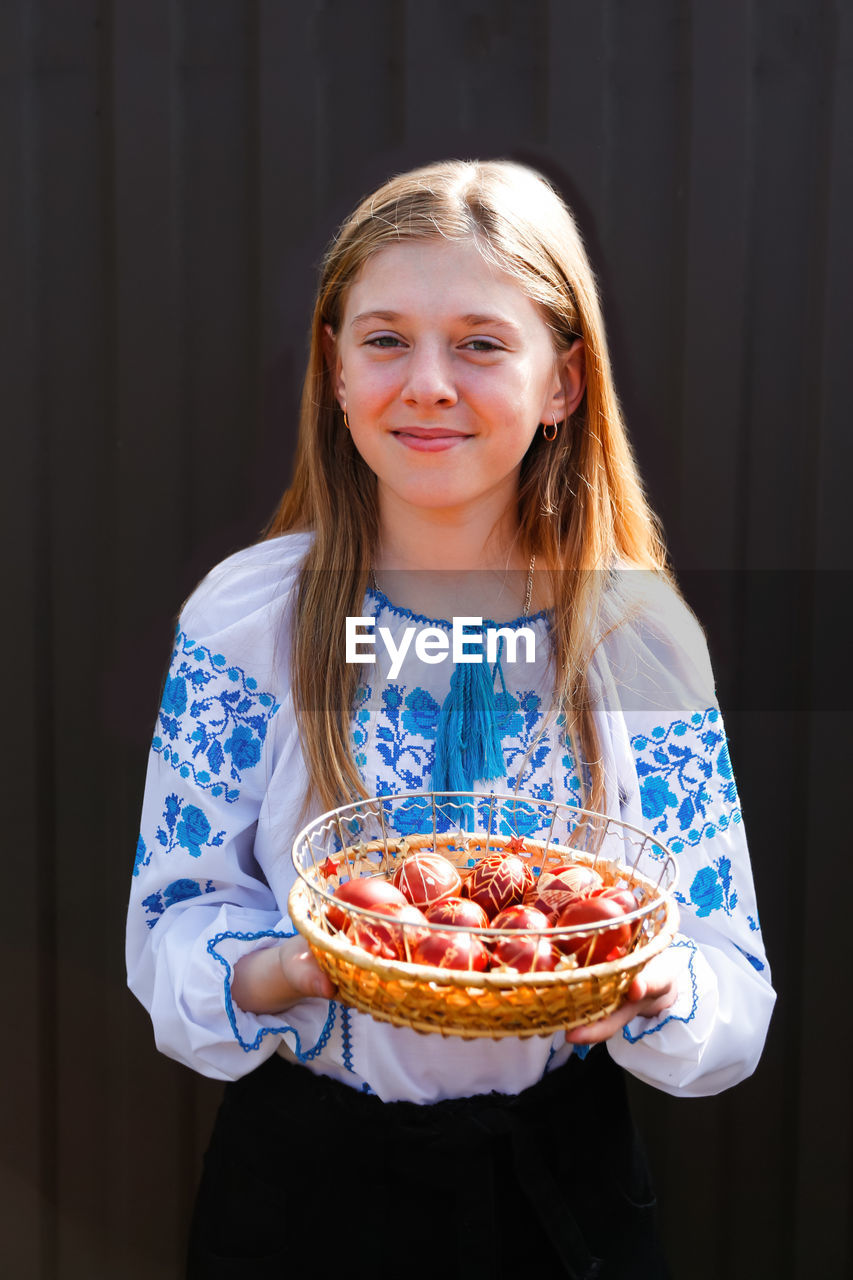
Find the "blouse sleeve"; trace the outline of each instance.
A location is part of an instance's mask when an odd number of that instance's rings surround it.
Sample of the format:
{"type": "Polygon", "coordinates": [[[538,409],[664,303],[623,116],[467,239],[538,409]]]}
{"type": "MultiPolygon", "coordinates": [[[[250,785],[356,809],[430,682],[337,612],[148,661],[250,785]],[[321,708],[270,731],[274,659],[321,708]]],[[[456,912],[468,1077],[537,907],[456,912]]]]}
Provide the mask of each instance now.
{"type": "Polygon", "coordinates": [[[679,987],[676,1003],[654,1018],[637,1017],[607,1043],[612,1057],[638,1078],[667,1092],[690,1096],[713,1095],[752,1074],[763,1048],[775,999],[761,936],[744,823],[704,635],[687,607],[670,589],[655,582],[645,584],[646,599],[640,615],[614,635],[598,668],[606,691],[622,819],[652,831],[674,853],[677,862],[680,929],[671,952],[678,965],[679,987]]]}
{"type": "Polygon", "coordinates": [[[231,1000],[231,979],[236,962],[250,951],[270,946],[294,934],[285,911],[255,859],[254,836],[272,770],[289,762],[296,810],[302,802],[304,775],[289,690],[281,675],[285,658],[288,602],[302,548],[296,539],[282,560],[280,545],[265,544],[232,558],[207,577],[182,612],[150,753],[127,925],[128,985],[151,1013],[158,1049],[208,1076],[236,1080],[273,1052],[282,1036],[302,1060],[320,1052],[332,1018],[328,1001],[307,999],[281,1017],[243,1013],[231,1000]]]}

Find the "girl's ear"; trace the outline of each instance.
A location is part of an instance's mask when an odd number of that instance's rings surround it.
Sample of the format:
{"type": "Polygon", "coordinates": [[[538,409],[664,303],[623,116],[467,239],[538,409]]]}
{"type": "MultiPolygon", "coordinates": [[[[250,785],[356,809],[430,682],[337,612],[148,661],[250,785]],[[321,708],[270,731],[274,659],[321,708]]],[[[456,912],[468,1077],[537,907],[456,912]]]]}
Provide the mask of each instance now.
{"type": "Polygon", "coordinates": [[[578,337],[567,352],[561,353],[558,359],[552,394],[541,420],[546,424],[554,419],[558,422],[566,420],[575,412],[583,396],[586,386],[585,346],[583,340],[578,337]]]}
{"type": "Polygon", "coordinates": [[[323,324],[323,352],[336,395],[343,410],[345,406],[345,396],[343,375],[338,350],[336,336],[333,330],[329,324],[323,324]]]}

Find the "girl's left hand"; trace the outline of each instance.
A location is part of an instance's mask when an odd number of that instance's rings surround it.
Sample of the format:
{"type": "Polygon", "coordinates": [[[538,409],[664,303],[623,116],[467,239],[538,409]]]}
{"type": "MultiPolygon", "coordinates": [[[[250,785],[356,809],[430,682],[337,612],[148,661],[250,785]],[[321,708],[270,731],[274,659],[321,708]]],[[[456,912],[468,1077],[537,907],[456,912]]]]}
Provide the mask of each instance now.
{"type": "Polygon", "coordinates": [[[637,1016],[651,1017],[661,1012],[674,1003],[678,990],[678,971],[677,958],[669,949],[652,959],[630,986],[627,1001],[618,1010],[604,1018],[588,1025],[578,1027],[566,1032],[566,1040],[572,1044],[589,1045],[608,1039],[637,1016]]]}

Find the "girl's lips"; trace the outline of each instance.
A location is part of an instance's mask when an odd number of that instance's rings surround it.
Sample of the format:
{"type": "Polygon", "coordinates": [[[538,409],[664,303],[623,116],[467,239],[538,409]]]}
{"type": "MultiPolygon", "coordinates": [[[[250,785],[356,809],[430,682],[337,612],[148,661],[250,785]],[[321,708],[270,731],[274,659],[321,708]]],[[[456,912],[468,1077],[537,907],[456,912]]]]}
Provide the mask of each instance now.
{"type": "Polygon", "coordinates": [[[451,448],[469,438],[465,433],[446,430],[429,430],[415,428],[398,430],[392,433],[394,437],[408,448],[423,452],[433,452],[444,451],[451,448]]]}

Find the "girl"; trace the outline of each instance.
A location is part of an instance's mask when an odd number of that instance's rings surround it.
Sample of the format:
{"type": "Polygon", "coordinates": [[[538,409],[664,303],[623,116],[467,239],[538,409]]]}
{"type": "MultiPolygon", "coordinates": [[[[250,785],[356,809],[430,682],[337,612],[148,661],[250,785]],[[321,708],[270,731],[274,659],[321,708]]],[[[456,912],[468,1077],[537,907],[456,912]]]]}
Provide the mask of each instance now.
{"type": "Polygon", "coordinates": [[[382,1274],[502,1274],[548,1266],[550,1275],[666,1276],[653,1226],[652,1195],[626,1110],[621,1068],[675,1095],[714,1094],[750,1074],[760,1057],[774,998],[762,949],[741,817],[703,636],[672,583],[620,418],[592,272],[570,213],[542,177],[516,164],[447,162],[388,181],[346,220],[327,254],[315,306],[295,474],[265,541],[228,559],[207,577],[183,609],[152,748],[128,927],[129,984],[151,1012],[160,1049],[228,1086],[206,1162],[192,1233],[190,1276],[251,1275],[262,1260],[332,1274],[359,1260],[382,1274]],[[452,784],[571,802],[653,829],[679,857],[682,934],[634,983],[624,1008],[599,1023],[548,1038],[460,1041],[382,1024],[342,1006],[286,917],[292,840],[305,820],[348,799],[452,784]],[[407,627],[447,633],[462,614],[533,632],[534,654],[510,662],[510,643],[474,679],[403,642],[407,627]],[[347,618],[363,618],[391,639],[356,663],[346,661],[347,618]],[[298,1230],[310,1210],[330,1226],[327,1240],[298,1230]],[[475,721],[484,745],[476,761],[469,746],[475,721]]]}

